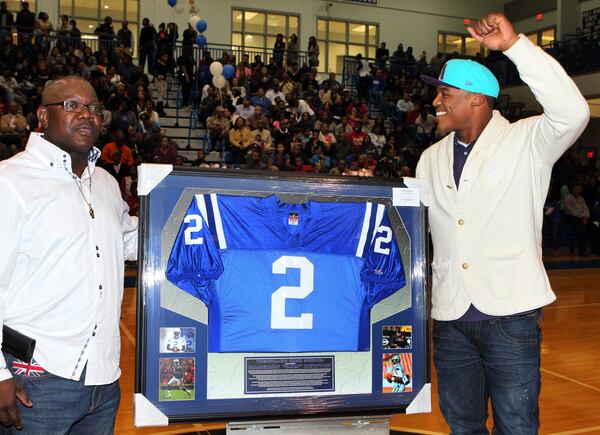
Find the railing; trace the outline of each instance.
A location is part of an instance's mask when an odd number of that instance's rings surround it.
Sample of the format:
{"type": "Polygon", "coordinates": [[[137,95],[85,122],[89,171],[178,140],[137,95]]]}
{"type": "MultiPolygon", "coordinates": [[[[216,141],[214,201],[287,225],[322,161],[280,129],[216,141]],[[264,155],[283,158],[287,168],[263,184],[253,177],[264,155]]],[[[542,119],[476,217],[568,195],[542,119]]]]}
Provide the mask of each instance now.
{"type": "MultiPolygon", "coordinates": [[[[557,41],[542,47],[545,51],[557,60],[570,75],[600,71],[600,31],[575,37],[561,41],[557,41]]],[[[515,65],[502,53],[494,52],[482,61],[495,74],[501,87],[517,85],[522,83],[515,65]]],[[[399,75],[402,71],[408,77],[414,78],[424,73],[429,73],[428,69],[418,63],[395,63],[391,61],[385,66],[385,70],[393,75],[399,75]]],[[[343,84],[352,91],[356,88],[358,63],[355,57],[345,56],[343,63],[343,72],[342,76],[343,84]]],[[[368,59],[370,65],[377,65],[375,58],[368,59]]],[[[379,101],[372,101],[371,97],[371,104],[377,105],[379,101]]]]}
{"type": "MultiPolygon", "coordinates": [[[[69,34],[62,34],[57,31],[50,31],[44,35],[37,35],[34,33],[27,33],[19,34],[15,31],[0,27],[0,35],[2,38],[7,34],[11,34],[14,43],[22,49],[26,50],[35,43],[40,45],[44,54],[48,54],[54,47],[58,47],[63,53],[70,47],[81,48],[88,47],[95,53],[101,46],[107,48],[111,53],[116,46],[116,41],[111,41],[101,40],[98,35],[91,33],[82,33],[76,37],[69,34]]],[[[131,54],[136,54],[135,46],[131,54]]]]}
{"type": "MultiPolygon", "coordinates": [[[[37,35],[30,33],[20,38],[16,31],[0,27],[0,35],[10,33],[13,38],[13,42],[25,48],[35,42],[39,43],[49,50],[57,46],[65,49],[72,46],[79,48],[83,43],[94,52],[102,46],[112,51],[116,46],[116,40],[101,40],[99,35],[91,33],[83,33],[79,36],[72,36],[68,34],[62,34],[58,31],[49,31],[47,35],[37,35]]],[[[221,60],[224,54],[233,55],[236,60],[236,64],[241,61],[244,54],[248,54],[250,63],[254,63],[256,55],[261,56],[261,60],[266,66],[273,55],[273,48],[255,47],[247,46],[243,47],[230,44],[209,44],[201,48],[193,43],[195,59],[205,59],[207,52],[213,60],[221,60]]],[[[308,54],[305,50],[291,53],[285,49],[282,56],[282,63],[285,65],[294,61],[301,67],[308,62],[308,54]]],[[[176,41],[172,48],[175,59],[182,54],[182,41],[176,41]]],[[[132,56],[137,59],[137,51],[134,46],[132,56]]]]}
{"type": "MultiPolygon", "coordinates": [[[[395,75],[399,75],[403,72],[406,77],[414,78],[428,72],[428,68],[417,62],[410,63],[398,61],[392,59],[388,61],[383,69],[389,73],[395,75]]],[[[357,76],[358,62],[355,56],[344,56],[343,61],[343,65],[342,80],[344,85],[349,87],[352,89],[356,87],[357,81],[357,76]]],[[[372,58],[365,58],[369,63],[369,65],[381,68],[382,66],[378,64],[376,59],[372,58]]]]}
{"type": "MultiPolygon", "coordinates": [[[[269,62],[271,57],[273,57],[273,48],[253,47],[246,46],[242,47],[230,44],[214,44],[210,43],[201,49],[194,43],[194,55],[195,59],[205,59],[207,52],[213,60],[220,61],[224,55],[233,55],[236,60],[236,64],[242,60],[243,55],[248,55],[250,65],[254,62],[256,56],[260,56],[260,60],[266,66],[269,62]]],[[[285,65],[295,60],[301,68],[304,64],[308,64],[308,53],[305,51],[299,51],[291,53],[285,50],[282,57],[282,63],[285,65]]],[[[177,41],[175,48],[175,58],[182,54],[182,41],[177,41]]]]}
{"type": "Polygon", "coordinates": [[[548,45],[543,47],[548,53],[558,60],[569,74],[578,74],[595,71],[600,69],[600,32],[596,32],[583,35],[562,41],[555,41],[548,45]]]}

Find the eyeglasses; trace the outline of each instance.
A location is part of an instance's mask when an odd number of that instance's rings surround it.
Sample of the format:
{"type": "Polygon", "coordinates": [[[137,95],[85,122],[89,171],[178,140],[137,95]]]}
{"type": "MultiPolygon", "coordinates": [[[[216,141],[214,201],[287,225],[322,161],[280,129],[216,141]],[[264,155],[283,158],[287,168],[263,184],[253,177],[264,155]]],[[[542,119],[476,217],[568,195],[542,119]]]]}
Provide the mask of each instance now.
{"type": "Polygon", "coordinates": [[[56,106],[63,106],[64,111],[72,113],[81,113],[85,107],[92,114],[98,116],[103,116],[105,113],[105,108],[103,104],[99,103],[84,104],[78,101],[74,100],[64,100],[66,101],[44,104],[43,107],[56,106]]]}

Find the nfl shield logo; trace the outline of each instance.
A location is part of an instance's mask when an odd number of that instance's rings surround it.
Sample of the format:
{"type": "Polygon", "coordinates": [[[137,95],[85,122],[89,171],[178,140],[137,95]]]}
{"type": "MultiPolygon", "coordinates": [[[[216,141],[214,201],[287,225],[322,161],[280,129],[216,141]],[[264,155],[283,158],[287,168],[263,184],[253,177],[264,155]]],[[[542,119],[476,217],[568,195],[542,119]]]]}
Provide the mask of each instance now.
{"type": "Polygon", "coordinates": [[[288,218],[288,225],[298,225],[299,221],[299,217],[298,213],[289,213],[288,218]]]}

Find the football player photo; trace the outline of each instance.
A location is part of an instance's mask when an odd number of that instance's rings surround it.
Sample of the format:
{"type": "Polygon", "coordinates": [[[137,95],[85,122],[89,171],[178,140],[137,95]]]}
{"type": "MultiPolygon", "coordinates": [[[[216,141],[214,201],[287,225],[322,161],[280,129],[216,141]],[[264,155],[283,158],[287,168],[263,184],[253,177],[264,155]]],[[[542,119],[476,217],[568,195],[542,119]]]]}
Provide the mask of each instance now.
{"type": "Polygon", "coordinates": [[[382,349],[412,349],[412,325],[396,325],[394,326],[382,326],[382,349]]]}
{"type": "Polygon", "coordinates": [[[412,353],[396,353],[392,354],[383,354],[383,393],[394,393],[411,392],[413,391],[412,382],[412,353]]]}
{"type": "Polygon", "coordinates": [[[166,401],[194,400],[195,396],[195,358],[159,358],[159,365],[160,376],[159,387],[159,400],[166,401]]]}
{"type": "Polygon", "coordinates": [[[191,353],[195,352],[195,328],[191,327],[171,327],[167,328],[160,328],[160,353],[191,353]]]}

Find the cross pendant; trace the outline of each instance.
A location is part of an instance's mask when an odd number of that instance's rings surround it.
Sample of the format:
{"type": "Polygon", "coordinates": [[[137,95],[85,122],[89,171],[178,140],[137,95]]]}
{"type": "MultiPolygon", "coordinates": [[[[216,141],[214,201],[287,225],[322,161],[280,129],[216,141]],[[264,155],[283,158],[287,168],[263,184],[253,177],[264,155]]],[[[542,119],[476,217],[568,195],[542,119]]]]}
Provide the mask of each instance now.
{"type": "Polygon", "coordinates": [[[94,211],[92,207],[89,208],[89,213],[92,219],[95,219],[95,215],[94,211]]]}

